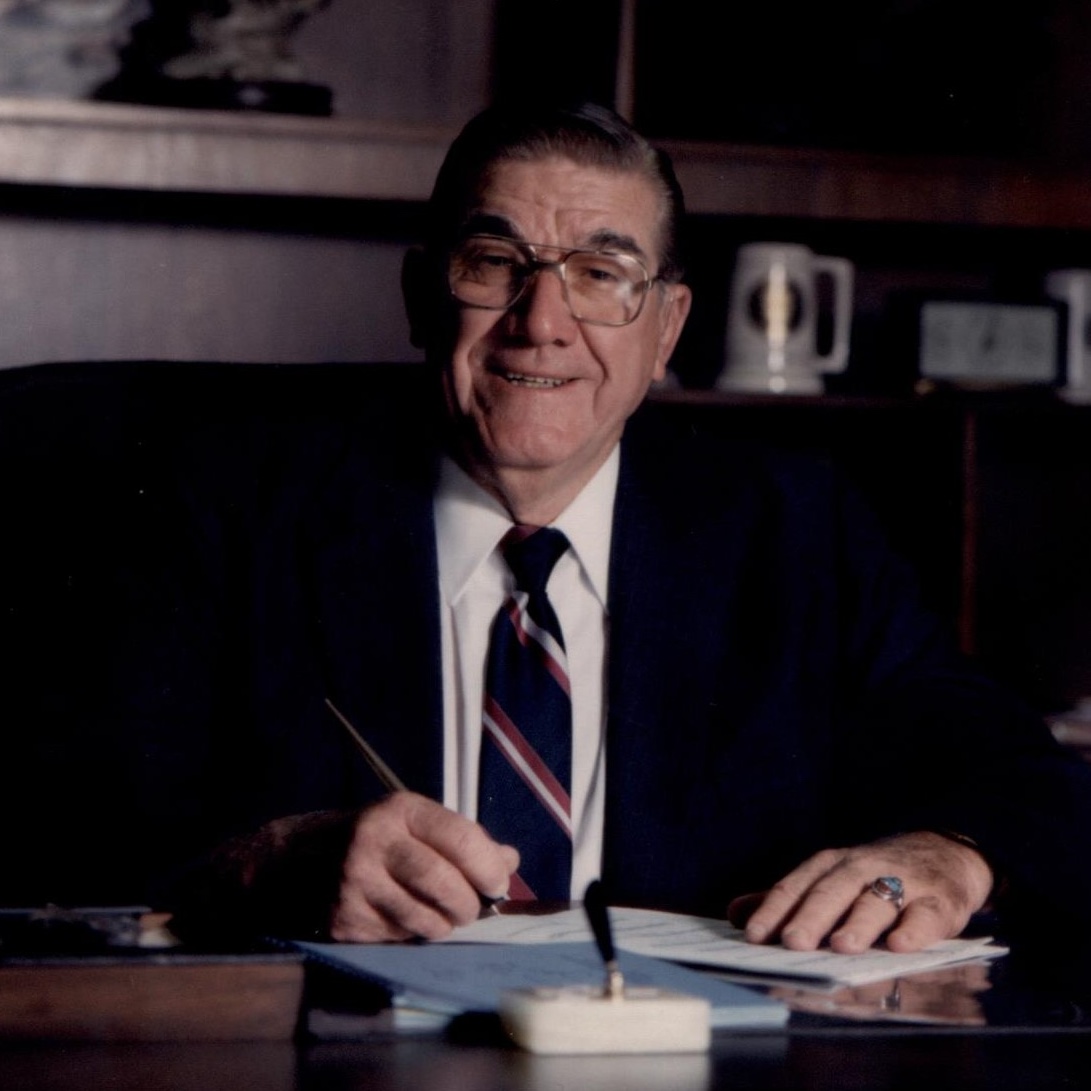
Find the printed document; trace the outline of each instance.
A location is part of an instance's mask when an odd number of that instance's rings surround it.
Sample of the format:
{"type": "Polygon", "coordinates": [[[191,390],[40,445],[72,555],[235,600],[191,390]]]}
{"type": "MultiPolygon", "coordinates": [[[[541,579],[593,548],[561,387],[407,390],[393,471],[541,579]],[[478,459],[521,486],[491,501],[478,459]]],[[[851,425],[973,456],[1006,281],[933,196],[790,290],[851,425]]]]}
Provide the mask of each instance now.
{"type": "MultiPolygon", "coordinates": [[[[632,908],[612,908],[609,912],[617,949],[680,963],[711,968],[764,980],[807,982],[824,987],[864,984],[973,960],[994,958],[1007,952],[988,938],[946,940],[918,953],[900,954],[879,947],[858,955],[840,954],[824,948],[813,952],[793,951],[779,945],[757,945],[746,942],[740,929],[723,920],[632,908]]],[[[545,915],[493,914],[456,931],[444,942],[522,944],[538,945],[577,942],[588,938],[588,922],[582,907],[545,915]]]]}

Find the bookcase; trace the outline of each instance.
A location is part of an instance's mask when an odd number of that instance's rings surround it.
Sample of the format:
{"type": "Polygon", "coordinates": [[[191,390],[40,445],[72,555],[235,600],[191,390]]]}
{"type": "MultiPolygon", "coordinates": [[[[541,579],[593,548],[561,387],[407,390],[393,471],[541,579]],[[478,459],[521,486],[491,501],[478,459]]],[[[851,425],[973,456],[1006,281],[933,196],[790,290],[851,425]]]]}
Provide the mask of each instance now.
{"type": "Polygon", "coordinates": [[[422,204],[457,124],[495,93],[549,83],[612,97],[672,155],[688,199],[687,250],[696,303],[675,360],[676,385],[654,396],[721,417],[724,426],[831,453],[847,466],[924,574],[930,596],[956,621],[963,643],[1049,708],[1062,708],[1091,690],[1091,586],[1083,573],[1091,542],[1085,509],[1091,460],[1091,409],[1064,405],[1047,392],[948,393],[923,399],[892,375],[887,309],[892,294],[908,289],[1034,295],[1048,268],[1091,265],[1091,128],[1083,124],[1091,97],[1089,14],[1064,3],[1005,14],[968,0],[955,8],[934,88],[951,74],[980,14],[991,29],[953,105],[929,98],[932,128],[912,116],[910,91],[861,81],[876,57],[843,36],[852,17],[879,44],[899,41],[898,17],[918,28],[944,25],[939,3],[849,4],[835,12],[795,3],[776,8],[794,35],[781,35],[762,13],[733,11],[722,35],[707,6],[680,0],[610,0],[542,6],[504,0],[387,0],[365,6],[334,4],[313,20],[311,63],[330,49],[329,72],[364,81],[348,112],[329,118],[220,113],[41,99],[0,99],[0,368],[48,361],[164,358],[297,363],[414,360],[397,286],[402,253],[418,237],[422,204]],[[722,362],[727,290],[735,247],[764,238],[792,240],[853,260],[857,270],[851,384],[837,395],[810,400],[730,397],[711,391],[722,362]],[[407,41],[430,65],[402,66],[403,89],[389,75],[380,95],[367,75],[391,70],[407,41]],[[898,107],[888,131],[876,121],[884,104],[898,107]],[[763,72],[773,90],[763,111],[757,89],[763,72]],[[800,88],[826,74],[809,104],[800,88]]]}

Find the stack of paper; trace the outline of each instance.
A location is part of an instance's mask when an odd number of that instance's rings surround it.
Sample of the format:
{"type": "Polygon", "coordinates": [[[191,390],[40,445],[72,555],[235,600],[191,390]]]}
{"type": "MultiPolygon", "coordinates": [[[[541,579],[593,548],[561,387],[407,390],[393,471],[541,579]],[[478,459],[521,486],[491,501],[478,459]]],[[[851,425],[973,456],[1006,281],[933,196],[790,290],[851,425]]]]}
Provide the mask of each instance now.
{"type": "MultiPolygon", "coordinates": [[[[877,947],[860,955],[839,954],[826,949],[810,952],[790,950],[779,945],[755,945],[744,940],[742,931],[724,920],[638,909],[618,908],[610,909],[615,945],[618,949],[692,965],[697,965],[745,975],[764,981],[807,981],[821,986],[852,985],[884,980],[972,960],[994,958],[1007,952],[988,938],[947,940],[920,952],[901,954],[877,947]]],[[[447,942],[546,945],[568,943],[586,936],[588,925],[582,908],[546,915],[491,915],[455,932],[447,942]]]]}
{"type": "MultiPolygon", "coordinates": [[[[715,1028],[769,1028],[782,1026],[788,1018],[788,1005],[760,991],[733,982],[741,980],[751,983],[787,982],[812,989],[854,985],[899,978],[945,966],[997,957],[1007,950],[986,939],[954,939],[909,955],[877,948],[860,955],[840,955],[827,949],[813,952],[791,951],[779,945],[756,945],[746,942],[741,931],[723,920],[636,909],[614,908],[610,912],[615,944],[627,986],[653,986],[708,998],[715,1028]],[[691,966],[715,969],[717,974],[694,970],[691,966]]],[[[496,1010],[502,990],[540,986],[599,985],[603,979],[602,959],[590,938],[586,915],[581,908],[546,915],[496,914],[455,931],[446,941],[423,944],[297,944],[309,957],[382,986],[391,997],[395,1012],[409,1017],[394,1024],[432,1027],[458,1014],[496,1010]]]]}

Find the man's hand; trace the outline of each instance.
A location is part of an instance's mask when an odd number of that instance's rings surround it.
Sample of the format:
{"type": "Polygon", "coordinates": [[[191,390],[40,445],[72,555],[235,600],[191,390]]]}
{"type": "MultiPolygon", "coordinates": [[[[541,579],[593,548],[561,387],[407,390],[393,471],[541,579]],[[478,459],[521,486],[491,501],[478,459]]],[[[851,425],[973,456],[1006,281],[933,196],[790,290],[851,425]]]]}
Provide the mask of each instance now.
{"type": "Polygon", "coordinates": [[[420,794],[399,791],[359,814],[344,861],[339,891],[330,922],[330,934],[335,941],[362,942],[401,940],[415,937],[438,939],[448,934],[455,926],[472,922],[480,913],[482,897],[503,897],[520,858],[515,848],[494,842],[482,827],[420,794]]]}
{"type": "Polygon", "coordinates": [[[900,952],[916,951],[959,934],[988,897],[994,881],[991,870],[981,855],[972,848],[935,833],[917,832],[893,837],[855,848],[823,850],[803,863],[765,893],[736,898],[728,908],[729,919],[745,928],[747,939],[756,943],[779,940],[789,949],[814,950],[827,939],[833,951],[859,954],[885,935],[888,949],[900,952]],[[897,876],[904,883],[904,909],[869,892],[871,882],[882,876],[897,876]]]}

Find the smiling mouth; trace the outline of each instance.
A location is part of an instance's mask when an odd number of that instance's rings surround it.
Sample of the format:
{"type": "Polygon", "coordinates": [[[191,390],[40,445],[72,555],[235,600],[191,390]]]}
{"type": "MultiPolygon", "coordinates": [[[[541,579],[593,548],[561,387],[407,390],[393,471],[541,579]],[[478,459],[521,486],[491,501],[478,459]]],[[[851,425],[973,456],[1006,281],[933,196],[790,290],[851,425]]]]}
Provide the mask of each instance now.
{"type": "Polygon", "coordinates": [[[565,385],[569,379],[534,377],[510,372],[506,372],[501,375],[506,381],[514,385],[540,389],[551,389],[565,385]]]}

